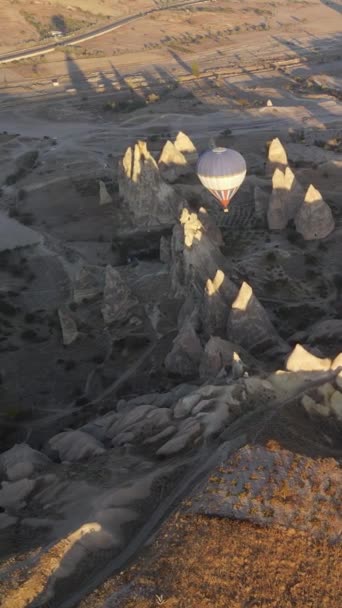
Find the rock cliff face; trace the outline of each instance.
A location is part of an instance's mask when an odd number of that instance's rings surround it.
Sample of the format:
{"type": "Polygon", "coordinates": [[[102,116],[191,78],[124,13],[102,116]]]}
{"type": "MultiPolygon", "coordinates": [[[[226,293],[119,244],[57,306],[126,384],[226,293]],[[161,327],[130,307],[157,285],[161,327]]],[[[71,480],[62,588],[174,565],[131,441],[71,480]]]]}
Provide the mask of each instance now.
{"type": "Polygon", "coordinates": [[[240,345],[248,351],[253,352],[261,352],[269,349],[273,347],[281,345],[281,340],[271,322],[267,313],[255,296],[251,287],[245,281],[241,286],[237,296],[232,306],[228,321],[227,332],[228,339],[240,345]]]}
{"type": "Polygon", "coordinates": [[[177,216],[177,197],[172,187],[165,183],[161,176],[156,162],[148,150],[145,142],[139,140],[134,147],[129,147],[119,164],[118,179],[120,194],[127,206],[133,223],[139,228],[174,223],[177,216]]]}
{"type": "Polygon", "coordinates": [[[298,211],[295,218],[295,223],[297,231],[301,234],[305,240],[309,240],[322,239],[328,236],[335,228],[335,224],[330,207],[327,204],[323,199],[319,191],[314,188],[314,186],[310,185],[305,196],[304,202],[298,211]]]}

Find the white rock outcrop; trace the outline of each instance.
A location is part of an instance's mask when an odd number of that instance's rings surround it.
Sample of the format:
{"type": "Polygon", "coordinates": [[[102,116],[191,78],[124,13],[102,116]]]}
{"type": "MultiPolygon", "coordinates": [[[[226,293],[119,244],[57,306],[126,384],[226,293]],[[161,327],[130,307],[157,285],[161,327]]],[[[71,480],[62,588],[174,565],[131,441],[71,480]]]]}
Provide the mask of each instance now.
{"type": "Polygon", "coordinates": [[[268,225],[270,229],[279,230],[284,229],[290,219],[293,219],[304,201],[304,191],[301,185],[296,178],[290,167],[286,167],[285,171],[276,168],[272,178],[272,192],[267,213],[268,225]]]}
{"type": "Polygon", "coordinates": [[[173,224],[177,216],[178,203],[176,194],[172,187],[165,182],[161,177],[157,163],[148,150],[146,142],[138,141],[134,147],[129,147],[119,165],[118,177],[119,191],[129,210],[132,222],[140,228],[164,224],[173,224]]]}
{"type": "Polygon", "coordinates": [[[330,370],[332,362],[330,358],[321,358],[314,355],[308,351],[302,346],[299,344],[297,344],[288,357],[286,361],[286,370],[293,372],[324,372],[330,370]]]}
{"type": "Polygon", "coordinates": [[[266,165],[266,175],[273,175],[275,169],[278,168],[284,172],[288,164],[288,160],[285,148],[280,141],[279,138],[276,138],[271,141],[268,151],[268,157],[266,165]]]}
{"type": "Polygon", "coordinates": [[[163,147],[158,163],[159,168],[162,176],[167,181],[172,183],[176,181],[181,175],[185,175],[192,170],[184,154],[176,148],[175,144],[168,140],[163,147]]]}
{"type": "Polygon", "coordinates": [[[297,213],[295,217],[295,225],[298,232],[302,235],[305,240],[309,240],[322,239],[328,236],[335,228],[335,222],[330,208],[326,202],[323,199],[319,191],[312,185],[310,185],[305,195],[304,201],[297,213]]]}
{"type": "Polygon", "coordinates": [[[180,131],[177,136],[174,142],[175,148],[180,152],[185,155],[186,159],[190,162],[196,161],[198,156],[196,148],[190,138],[184,133],[180,131]]]}

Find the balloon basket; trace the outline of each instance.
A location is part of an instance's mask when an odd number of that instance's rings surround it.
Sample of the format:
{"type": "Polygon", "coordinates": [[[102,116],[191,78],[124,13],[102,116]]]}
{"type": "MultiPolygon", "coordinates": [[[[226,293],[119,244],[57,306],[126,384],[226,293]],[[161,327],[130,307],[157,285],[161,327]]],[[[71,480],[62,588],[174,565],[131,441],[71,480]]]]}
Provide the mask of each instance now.
{"type": "Polygon", "coordinates": [[[227,209],[229,208],[225,208],[224,211],[224,213],[228,213],[229,210],[227,209]]]}

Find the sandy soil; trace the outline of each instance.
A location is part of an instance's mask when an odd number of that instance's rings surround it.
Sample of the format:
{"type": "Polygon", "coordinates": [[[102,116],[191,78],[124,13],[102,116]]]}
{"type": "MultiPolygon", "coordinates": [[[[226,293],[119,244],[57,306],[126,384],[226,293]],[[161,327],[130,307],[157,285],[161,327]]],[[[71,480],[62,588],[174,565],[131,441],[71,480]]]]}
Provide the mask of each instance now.
{"type": "Polygon", "coordinates": [[[111,598],[106,605],[124,608],[155,608],[160,605],[170,608],[255,608],[259,607],[288,608],[295,606],[309,608],[339,608],[342,590],[341,575],[342,546],[330,546],[324,542],[317,542],[303,533],[273,528],[261,528],[246,522],[239,522],[221,518],[200,516],[190,517],[176,513],[162,529],[154,543],[137,563],[120,575],[111,579],[80,604],[79,608],[101,608],[105,598],[111,598]]]}

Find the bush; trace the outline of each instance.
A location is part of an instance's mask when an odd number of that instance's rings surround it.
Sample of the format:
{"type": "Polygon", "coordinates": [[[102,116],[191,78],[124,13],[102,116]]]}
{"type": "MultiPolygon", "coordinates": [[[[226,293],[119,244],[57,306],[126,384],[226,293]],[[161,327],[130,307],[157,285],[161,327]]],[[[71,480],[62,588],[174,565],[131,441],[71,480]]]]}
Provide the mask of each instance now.
{"type": "Polygon", "coordinates": [[[199,77],[200,75],[200,70],[199,66],[197,62],[193,62],[191,66],[191,72],[194,77],[199,77]]]}

